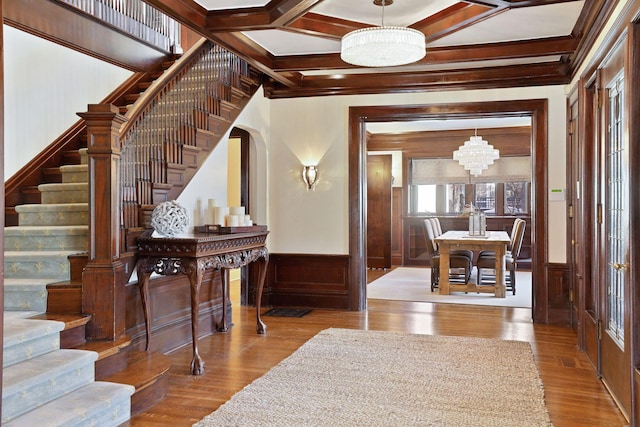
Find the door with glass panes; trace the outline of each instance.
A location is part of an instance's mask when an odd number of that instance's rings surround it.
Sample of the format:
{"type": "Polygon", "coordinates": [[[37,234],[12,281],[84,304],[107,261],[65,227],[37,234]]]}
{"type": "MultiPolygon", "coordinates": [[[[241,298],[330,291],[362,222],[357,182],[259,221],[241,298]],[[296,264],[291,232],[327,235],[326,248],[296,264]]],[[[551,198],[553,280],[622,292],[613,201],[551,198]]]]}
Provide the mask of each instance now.
{"type": "Polygon", "coordinates": [[[602,378],[608,388],[621,408],[627,415],[631,414],[631,379],[630,321],[629,298],[630,294],[629,265],[629,141],[628,141],[625,92],[624,63],[626,43],[621,41],[600,72],[601,122],[600,148],[601,158],[599,182],[600,193],[599,250],[600,280],[600,356],[599,365],[602,378]]]}

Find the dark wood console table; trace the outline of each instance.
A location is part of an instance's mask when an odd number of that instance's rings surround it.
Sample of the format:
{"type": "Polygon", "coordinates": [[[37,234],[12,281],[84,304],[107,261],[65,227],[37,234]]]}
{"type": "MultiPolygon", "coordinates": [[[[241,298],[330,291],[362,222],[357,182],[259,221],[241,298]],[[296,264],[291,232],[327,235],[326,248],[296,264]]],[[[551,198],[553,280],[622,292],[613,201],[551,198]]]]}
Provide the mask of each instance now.
{"type": "Polygon", "coordinates": [[[260,262],[259,280],[256,298],[257,334],[266,333],[266,326],[261,319],[261,301],[268,260],[268,253],[265,243],[268,231],[217,234],[205,233],[173,238],[165,237],[152,237],[149,231],[137,239],[138,252],[137,273],[144,315],[146,334],[146,349],[149,350],[151,332],[149,298],[149,280],[152,273],[163,275],[174,275],[183,274],[189,277],[191,289],[191,311],[193,358],[191,364],[191,374],[200,375],[204,373],[204,362],[198,353],[198,332],[199,294],[204,271],[208,269],[221,269],[223,309],[222,320],[217,326],[217,330],[223,332],[228,330],[226,302],[228,291],[228,270],[243,267],[254,261],[260,262]]]}

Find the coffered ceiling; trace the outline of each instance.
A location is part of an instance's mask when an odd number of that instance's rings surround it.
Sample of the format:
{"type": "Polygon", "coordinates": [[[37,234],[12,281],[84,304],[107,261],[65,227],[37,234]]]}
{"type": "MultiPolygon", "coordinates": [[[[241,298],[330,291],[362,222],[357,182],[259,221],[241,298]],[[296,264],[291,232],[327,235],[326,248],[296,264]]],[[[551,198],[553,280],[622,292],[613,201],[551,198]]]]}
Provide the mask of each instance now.
{"type": "Polygon", "coordinates": [[[611,0],[474,0],[468,1],[444,0],[395,0],[384,8],[367,0],[147,0],[151,3],[201,34],[233,50],[265,74],[264,86],[266,95],[272,98],[350,94],[405,92],[568,84],[616,2],[611,0]],[[406,26],[422,31],[427,41],[427,54],[420,62],[404,66],[381,68],[362,68],[347,64],[340,59],[341,37],[355,29],[382,24],[384,11],[384,25],[406,26]]]}

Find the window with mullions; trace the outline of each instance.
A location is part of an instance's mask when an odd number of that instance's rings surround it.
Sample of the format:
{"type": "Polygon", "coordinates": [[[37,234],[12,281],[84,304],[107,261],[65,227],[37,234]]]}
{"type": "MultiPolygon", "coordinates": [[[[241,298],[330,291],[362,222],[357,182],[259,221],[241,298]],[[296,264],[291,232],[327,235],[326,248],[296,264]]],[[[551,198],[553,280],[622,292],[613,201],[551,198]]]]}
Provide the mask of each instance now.
{"type": "Polygon", "coordinates": [[[489,183],[481,183],[475,184],[475,192],[474,203],[475,207],[483,211],[489,215],[496,215],[496,183],[493,182],[489,183]]]}
{"type": "Polygon", "coordinates": [[[504,214],[509,215],[526,214],[530,213],[529,204],[529,193],[530,183],[523,181],[516,181],[512,182],[504,182],[504,214]]]}
{"type": "Polygon", "coordinates": [[[409,187],[408,191],[410,204],[408,212],[412,215],[460,215],[471,204],[483,210],[490,215],[509,215],[528,214],[530,210],[530,157],[511,157],[500,159],[479,177],[472,177],[456,162],[450,159],[410,159],[409,187]]]}

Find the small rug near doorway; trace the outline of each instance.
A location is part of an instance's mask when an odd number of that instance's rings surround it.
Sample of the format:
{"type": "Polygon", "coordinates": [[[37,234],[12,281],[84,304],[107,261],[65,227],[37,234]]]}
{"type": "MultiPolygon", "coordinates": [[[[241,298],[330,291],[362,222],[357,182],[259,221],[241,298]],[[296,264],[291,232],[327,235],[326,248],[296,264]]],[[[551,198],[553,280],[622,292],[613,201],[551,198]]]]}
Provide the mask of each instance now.
{"type": "MultiPolygon", "coordinates": [[[[367,299],[397,300],[421,302],[432,302],[462,304],[500,306],[531,308],[532,293],[531,272],[516,271],[517,292],[515,296],[508,290],[505,298],[496,298],[493,294],[483,293],[473,293],[455,292],[449,295],[440,295],[437,289],[431,293],[430,284],[431,273],[430,268],[410,267],[398,267],[367,285],[367,299]]],[[[476,272],[475,268],[470,281],[476,281],[476,272]]]]}
{"type": "Polygon", "coordinates": [[[261,315],[265,316],[286,317],[293,317],[300,318],[312,311],[312,309],[300,308],[272,308],[261,315]]]}
{"type": "Polygon", "coordinates": [[[235,395],[217,410],[194,425],[195,427],[240,426],[246,427],[261,426],[299,427],[306,426],[456,426],[531,427],[552,426],[544,400],[544,391],[529,343],[481,338],[438,336],[331,328],[320,332],[283,361],[235,395]]]}

